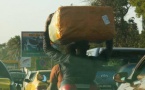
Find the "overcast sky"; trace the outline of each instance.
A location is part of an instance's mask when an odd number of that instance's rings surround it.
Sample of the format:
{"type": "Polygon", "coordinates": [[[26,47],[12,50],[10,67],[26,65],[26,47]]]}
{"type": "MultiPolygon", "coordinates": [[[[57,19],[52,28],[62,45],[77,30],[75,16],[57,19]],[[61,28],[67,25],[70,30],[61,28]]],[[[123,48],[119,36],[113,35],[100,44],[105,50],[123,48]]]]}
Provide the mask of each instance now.
{"type": "Polygon", "coordinates": [[[57,10],[58,7],[63,6],[70,6],[72,3],[74,6],[78,6],[87,5],[87,3],[82,1],[85,1],[83,0],[0,0],[0,44],[5,43],[11,38],[17,35],[21,35],[21,31],[44,31],[45,23],[46,20],[49,14],[52,13],[57,10]]]}

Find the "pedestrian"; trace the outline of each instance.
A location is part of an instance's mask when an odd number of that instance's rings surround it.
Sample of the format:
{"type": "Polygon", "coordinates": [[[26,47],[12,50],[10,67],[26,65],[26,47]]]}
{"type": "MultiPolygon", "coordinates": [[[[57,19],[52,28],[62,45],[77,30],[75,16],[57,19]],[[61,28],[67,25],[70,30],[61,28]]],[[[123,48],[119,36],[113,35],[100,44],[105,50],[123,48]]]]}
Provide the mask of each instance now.
{"type": "MultiPolygon", "coordinates": [[[[61,67],[61,69],[60,69],[62,73],[63,77],[62,82],[61,80],[60,90],[66,90],[67,87],[67,90],[76,90],[76,88],[75,84],[86,84],[90,85],[91,90],[99,90],[96,88],[99,88],[95,85],[94,81],[96,74],[97,70],[96,68],[100,65],[96,62],[99,60],[94,60],[87,57],[86,52],[89,48],[89,42],[87,41],[80,41],[74,42],[70,44],[66,45],[66,51],[68,51],[72,50],[72,54],[67,52],[64,55],[59,49],[53,48],[53,47],[50,42],[51,42],[50,38],[49,37],[48,27],[51,21],[52,13],[47,20],[46,25],[46,29],[44,34],[45,36],[43,44],[44,44],[44,50],[49,57],[53,60],[57,62],[58,62],[61,67]],[[71,85],[66,87],[65,85],[71,85]]],[[[107,46],[106,48],[108,48],[99,56],[106,57],[107,57],[107,55],[112,48],[112,39],[111,42],[106,42],[107,46]]],[[[103,59],[106,60],[108,59],[103,59]]],[[[50,90],[52,90],[51,88],[50,90]]]]}
{"type": "Polygon", "coordinates": [[[51,71],[49,81],[49,88],[48,86],[47,90],[58,90],[60,87],[61,82],[63,77],[62,73],[60,69],[60,64],[55,64],[57,65],[54,65],[51,71]]]}

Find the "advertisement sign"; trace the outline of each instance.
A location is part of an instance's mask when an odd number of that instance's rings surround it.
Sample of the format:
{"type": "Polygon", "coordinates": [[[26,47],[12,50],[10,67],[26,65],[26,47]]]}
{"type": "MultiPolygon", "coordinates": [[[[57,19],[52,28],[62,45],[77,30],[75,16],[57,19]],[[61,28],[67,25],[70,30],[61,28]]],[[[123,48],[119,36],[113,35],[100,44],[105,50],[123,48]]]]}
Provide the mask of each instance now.
{"type": "Polygon", "coordinates": [[[36,59],[36,64],[37,70],[43,70],[48,69],[50,63],[49,60],[42,59],[38,59],[37,61],[36,59]]]}
{"type": "Polygon", "coordinates": [[[43,50],[43,42],[44,32],[28,31],[30,32],[22,32],[21,36],[22,40],[22,50],[21,48],[22,52],[22,57],[26,57],[39,56],[45,56],[45,54],[43,50]]]}
{"type": "Polygon", "coordinates": [[[20,62],[20,67],[31,67],[31,57],[21,57],[20,62]]]}

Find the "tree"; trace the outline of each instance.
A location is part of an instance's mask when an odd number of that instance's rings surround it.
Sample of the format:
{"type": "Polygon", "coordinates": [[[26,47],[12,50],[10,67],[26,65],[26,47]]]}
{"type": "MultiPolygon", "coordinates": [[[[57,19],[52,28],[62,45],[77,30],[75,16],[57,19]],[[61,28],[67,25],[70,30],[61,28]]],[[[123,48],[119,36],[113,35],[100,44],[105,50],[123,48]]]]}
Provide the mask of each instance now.
{"type": "Polygon", "coordinates": [[[134,24],[136,26],[135,22],[130,23],[124,20],[124,18],[128,11],[131,5],[128,2],[128,0],[85,0],[88,1],[90,5],[95,6],[111,6],[113,8],[115,17],[114,19],[115,21],[115,25],[117,34],[114,40],[114,46],[119,47],[127,47],[133,45],[130,43],[132,45],[129,45],[129,42],[132,41],[133,41],[133,39],[137,37],[134,36],[133,35],[135,34],[136,36],[138,35],[137,26],[136,28],[132,28],[134,24]],[[131,34],[132,30],[133,31],[136,31],[132,36],[131,34]]]}
{"type": "Polygon", "coordinates": [[[140,38],[139,45],[141,48],[145,48],[145,31],[144,29],[140,35],[140,38]]]}
{"type": "Polygon", "coordinates": [[[4,60],[2,59],[5,58],[7,53],[5,52],[7,52],[6,47],[6,43],[2,43],[4,44],[0,44],[0,60],[4,60]]]}
{"type": "Polygon", "coordinates": [[[143,16],[145,19],[145,1],[143,0],[129,0],[129,2],[131,5],[136,7],[135,12],[136,12],[138,17],[143,16]]]}
{"type": "Polygon", "coordinates": [[[128,34],[127,39],[128,47],[139,47],[139,38],[140,40],[139,36],[139,32],[137,28],[137,25],[134,21],[135,18],[133,17],[129,19],[128,22],[128,34]]]}
{"type": "Polygon", "coordinates": [[[20,50],[21,46],[20,48],[21,45],[20,40],[20,36],[16,36],[12,38],[7,42],[7,51],[8,49],[7,53],[8,59],[12,59],[10,60],[14,59],[12,60],[18,60],[20,57],[20,50]]]}
{"type": "Polygon", "coordinates": [[[135,11],[136,12],[138,17],[141,17],[142,15],[142,20],[143,30],[145,30],[145,1],[143,0],[129,0],[129,3],[136,8],[135,11]]]}

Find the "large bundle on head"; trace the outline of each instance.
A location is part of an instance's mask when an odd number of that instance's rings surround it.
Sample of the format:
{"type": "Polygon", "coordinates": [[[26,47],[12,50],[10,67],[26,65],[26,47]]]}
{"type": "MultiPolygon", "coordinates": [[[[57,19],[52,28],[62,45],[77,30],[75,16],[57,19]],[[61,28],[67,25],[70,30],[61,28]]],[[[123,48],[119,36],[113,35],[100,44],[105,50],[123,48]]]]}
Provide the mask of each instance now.
{"type": "Polygon", "coordinates": [[[85,40],[91,42],[103,41],[111,39],[115,36],[115,30],[114,21],[114,17],[112,8],[107,6],[107,7],[98,6],[100,7],[92,6],[65,6],[58,8],[58,9],[54,14],[52,18],[52,20],[48,28],[49,28],[49,34],[50,38],[53,43],[62,44],[66,44],[77,41],[85,40]]]}

